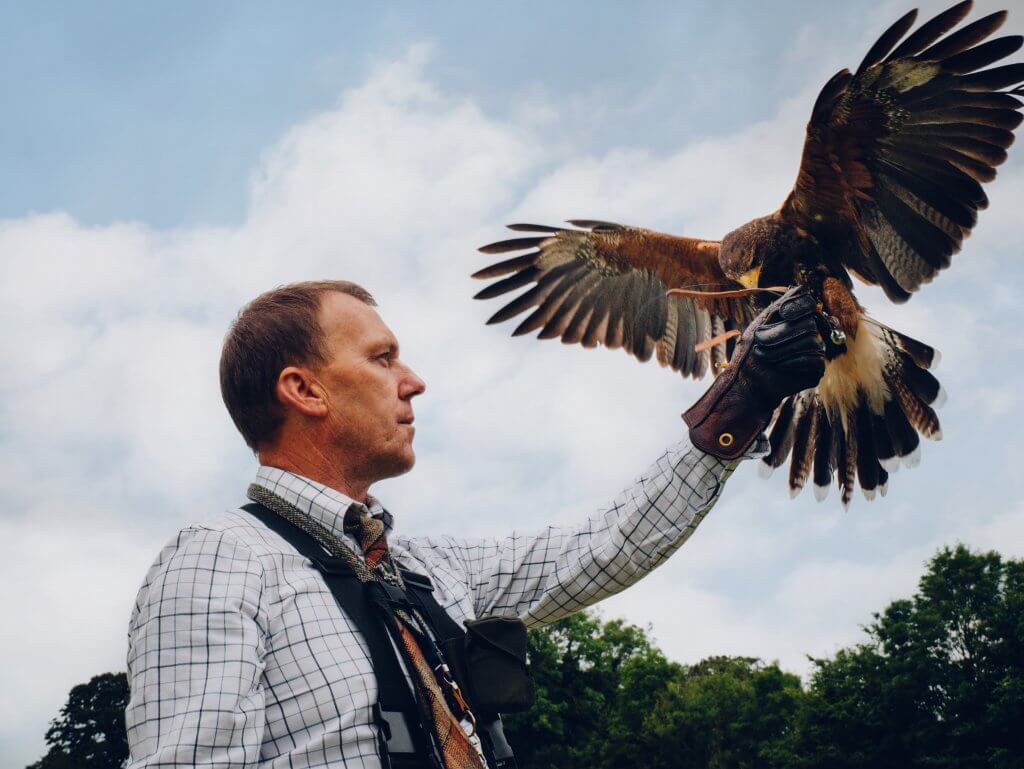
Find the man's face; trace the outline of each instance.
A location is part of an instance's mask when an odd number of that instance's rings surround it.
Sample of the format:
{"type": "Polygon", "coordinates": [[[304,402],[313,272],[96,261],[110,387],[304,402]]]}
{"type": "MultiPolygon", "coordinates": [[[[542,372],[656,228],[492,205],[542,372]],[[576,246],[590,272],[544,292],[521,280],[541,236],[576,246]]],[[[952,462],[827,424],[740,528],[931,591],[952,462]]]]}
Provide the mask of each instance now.
{"type": "Polygon", "coordinates": [[[354,465],[351,470],[365,478],[377,480],[402,474],[412,468],[416,457],[412,445],[414,436],[412,398],[425,390],[425,383],[400,360],[397,339],[372,307],[347,294],[332,292],[323,295],[318,319],[325,335],[326,362],[315,372],[327,391],[333,446],[354,465]]]}

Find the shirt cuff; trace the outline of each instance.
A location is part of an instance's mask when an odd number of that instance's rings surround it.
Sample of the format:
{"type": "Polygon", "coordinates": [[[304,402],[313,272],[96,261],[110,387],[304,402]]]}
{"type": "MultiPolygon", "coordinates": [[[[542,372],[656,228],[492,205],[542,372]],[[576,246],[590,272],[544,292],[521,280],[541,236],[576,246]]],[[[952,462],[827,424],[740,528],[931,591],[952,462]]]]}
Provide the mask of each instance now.
{"type": "Polygon", "coordinates": [[[724,459],[702,451],[687,440],[674,447],[678,457],[691,457],[681,462],[681,468],[689,466],[689,472],[693,472],[710,487],[706,490],[709,504],[720,495],[723,485],[743,460],[758,459],[767,455],[770,451],[770,445],[766,434],[761,432],[743,455],[734,459],[724,459]]]}

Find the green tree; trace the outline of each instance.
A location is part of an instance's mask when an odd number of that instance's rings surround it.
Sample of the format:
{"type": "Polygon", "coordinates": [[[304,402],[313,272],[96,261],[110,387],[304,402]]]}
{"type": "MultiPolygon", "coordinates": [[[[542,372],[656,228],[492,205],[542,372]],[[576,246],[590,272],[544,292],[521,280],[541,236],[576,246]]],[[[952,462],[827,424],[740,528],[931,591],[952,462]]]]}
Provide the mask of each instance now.
{"type": "Polygon", "coordinates": [[[642,629],[619,620],[603,622],[590,613],[579,613],[530,634],[528,653],[536,687],[536,700],[530,712],[505,718],[506,730],[521,766],[538,769],[572,766],[600,767],[611,766],[609,756],[629,751],[637,743],[639,728],[631,732],[630,725],[640,726],[643,713],[652,699],[679,670],[679,666],[670,662],[650,643],[642,629]]]}
{"type": "Polygon", "coordinates": [[[122,673],[106,673],[94,677],[87,683],[76,686],[70,691],[68,700],[51,723],[45,737],[49,750],[46,755],[26,769],[119,769],[127,763],[128,749],[124,713],[129,697],[126,675],[122,673]]]}
{"type": "Polygon", "coordinates": [[[643,732],[649,766],[653,768],[696,767],[714,769],[788,766],[794,721],[803,695],[799,677],[781,670],[775,662],[767,666],[758,659],[741,657],[712,657],[685,669],[662,693],[655,707],[645,716],[643,732]]]}
{"type": "Polygon", "coordinates": [[[1003,559],[995,552],[973,553],[963,546],[941,550],[932,558],[913,598],[892,602],[867,629],[869,641],[839,652],[834,659],[814,660],[815,669],[800,720],[800,766],[842,769],[848,767],[956,769],[1019,769],[1024,759],[1024,625],[1024,562],[1003,559]]]}
{"type": "Polygon", "coordinates": [[[531,769],[577,766],[598,769],[642,769],[783,767],[789,755],[794,721],[803,694],[798,677],[755,659],[718,657],[687,667],[666,659],[641,629],[618,620],[603,623],[591,614],[582,613],[530,634],[530,663],[537,685],[537,701],[530,712],[506,719],[507,730],[521,766],[531,769]]]}

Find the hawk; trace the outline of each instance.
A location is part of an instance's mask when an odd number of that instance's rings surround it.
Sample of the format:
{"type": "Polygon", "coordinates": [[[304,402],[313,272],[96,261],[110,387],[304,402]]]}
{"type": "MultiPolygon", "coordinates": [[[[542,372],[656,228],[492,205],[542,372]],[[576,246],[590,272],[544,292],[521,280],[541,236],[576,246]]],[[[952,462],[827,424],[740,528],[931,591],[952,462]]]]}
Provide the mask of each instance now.
{"type": "Polygon", "coordinates": [[[659,363],[694,379],[727,364],[735,336],[756,315],[767,287],[807,285],[834,327],[826,344],[826,371],[819,385],[784,400],[769,427],[770,453],[761,460],[767,472],[789,461],[789,487],[794,496],[811,479],[819,501],[835,483],[846,506],[858,484],[868,499],[885,492],[891,471],[918,463],[920,438],[942,437],[936,411],[945,394],[931,371],[939,361],[939,351],[869,317],[854,295],[852,277],[881,288],[889,300],[900,304],[949,265],[988,202],[983,186],[994,178],[1022,119],[1024,63],[997,64],[1021,48],[1022,36],[992,37],[1008,16],[1003,10],[959,27],[973,4],[965,0],[912,30],[918,11],[910,11],[883,32],[854,73],[844,68],[826,83],[813,105],[795,185],[777,211],[744,224],[718,240],[684,237],[601,221],[569,220],[570,228],[515,223],[508,228],[530,234],[480,247],[487,254],[527,251],[479,270],[472,277],[497,280],[475,296],[487,300],[530,286],[491,316],[489,323],[500,323],[529,311],[512,335],[539,331],[538,338],[623,349],[643,362],[655,356],[659,363]]]}

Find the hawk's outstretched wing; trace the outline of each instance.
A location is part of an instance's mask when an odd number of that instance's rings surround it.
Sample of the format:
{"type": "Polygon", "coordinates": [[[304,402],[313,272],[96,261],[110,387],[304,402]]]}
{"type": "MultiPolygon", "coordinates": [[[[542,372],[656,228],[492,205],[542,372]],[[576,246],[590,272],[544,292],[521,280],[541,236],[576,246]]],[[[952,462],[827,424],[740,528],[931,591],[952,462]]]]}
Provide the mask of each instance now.
{"type": "Polygon", "coordinates": [[[746,297],[707,299],[665,295],[668,288],[700,288],[708,291],[742,288],[723,274],[718,262],[719,242],[680,237],[604,222],[574,220],[569,223],[587,229],[569,229],[520,224],[510,225],[511,229],[535,234],[495,243],[478,249],[489,254],[531,249],[528,253],[505,260],[474,273],[474,278],[503,278],[480,291],[475,298],[488,299],[528,286],[532,286],[499,310],[488,322],[498,323],[532,310],[513,332],[515,336],[540,329],[539,338],[561,338],[563,342],[624,349],[643,362],[656,355],[659,363],[696,378],[702,376],[711,364],[727,360],[731,343],[721,342],[699,352],[694,347],[732,329],[742,329],[754,315],[746,297]]]}
{"type": "Polygon", "coordinates": [[[1021,48],[1022,36],[1006,36],[983,42],[1005,22],[1006,12],[993,13],[946,35],[971,9],[967,0],[934,17],[905,38],[917,15],[913,10],[894,23],[874,44],[854,74],[842,69],[823,87],[812,110],[797,181],[779,215],[815,235],[851,270],[867,282],[880,285],[891,300],[901,303],[947,265],[977,221],[977,212],[989,203],[981,184],[992,180],[1014,138],[1012,131],[1021,123],[1019,92],[1003,91],[1024,81],[1024,62],[985,69],[1021,48]]]}

